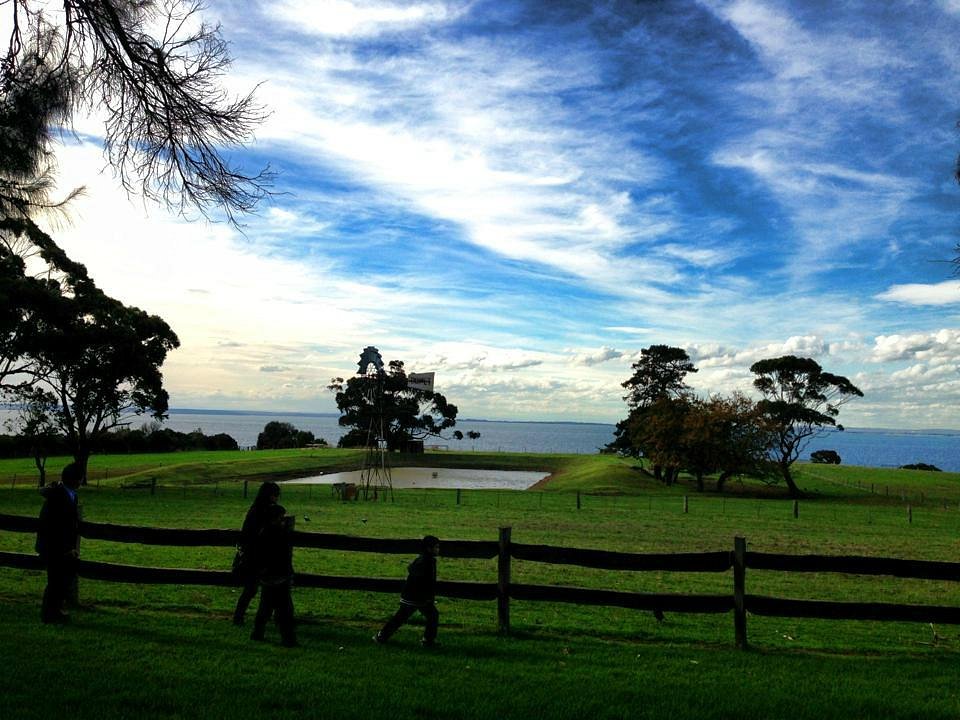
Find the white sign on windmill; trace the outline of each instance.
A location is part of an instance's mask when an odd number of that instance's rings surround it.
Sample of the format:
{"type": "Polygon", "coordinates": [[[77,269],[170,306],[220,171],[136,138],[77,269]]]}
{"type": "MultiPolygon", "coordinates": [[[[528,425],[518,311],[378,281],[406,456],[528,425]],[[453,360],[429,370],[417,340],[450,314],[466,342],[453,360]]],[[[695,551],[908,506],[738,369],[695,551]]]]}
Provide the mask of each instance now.
{"type": "Polygon", "coordinates": [[[408,388],[413,389],[433,392],[434,386],[435,372],[427,372],[425,373],[409,373],[407,376],[407,382],[408,388]]]}

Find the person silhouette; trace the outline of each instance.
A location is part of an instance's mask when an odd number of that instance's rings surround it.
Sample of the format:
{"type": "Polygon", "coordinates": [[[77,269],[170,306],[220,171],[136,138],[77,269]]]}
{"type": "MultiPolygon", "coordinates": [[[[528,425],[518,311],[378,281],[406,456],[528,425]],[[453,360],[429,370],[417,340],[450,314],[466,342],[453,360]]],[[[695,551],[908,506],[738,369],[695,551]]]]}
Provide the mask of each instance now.
{"type": "Polygon", "coordinates": [[[293,548],[291,534],[294,518],[287,517],[283,506],[277,504],[269,506],[266,512],[266,523],[261,531],[256,545],[255,560],[261,590],[259,606],[255,617],[251,639],[258,641],[264,640],[266,624],[273,615],[281,635],[282,645],[293,648],[298,645],[294,625],[294,611],[291,594],[293,577],[292,554],[293,548]]]}
{"type": "Polygon", "coordinates": [[[386,643],[399,627],[405,623],[418,609],[427,621],[421,644],[426,647],[431,647],[437,644],[436,639],[439,621],[439,613],[435,605],[437,563],[440,547],[438,538],[428,534],[421,540],[421,554],[408,566],[408,576],[401,594],[400,606],[394,615],[372,639],[379,644],[386,643]]]}
{"type": "Polygon", "coordinates": [[[82,467],[75,463],[71,463],[63,468],[60,482],[41,489],[44,500],[40,513],[35,549],[46,566],[47,582],[41,601],[41,622],[46,623],[63,623],[69,620],[68,614],[64,612],[63,607],[76,576],[79,556],[79,534],[80,518],[77,493],[83,477],[82,467]]]}
{"type": "Polygon", "coordinates": [[[266,524],[266,519],[269,508],[277,504],[280,496],[280,488],[277,483],[268,481],[261,484],[256,496],[243,522],[235,571],[242,585],[242,590],[237,602],[233,617],[234,625],[243,625],[247,608],[258,592],[258,575],[255,563],[256,545],[262,530],[266,524]]]}

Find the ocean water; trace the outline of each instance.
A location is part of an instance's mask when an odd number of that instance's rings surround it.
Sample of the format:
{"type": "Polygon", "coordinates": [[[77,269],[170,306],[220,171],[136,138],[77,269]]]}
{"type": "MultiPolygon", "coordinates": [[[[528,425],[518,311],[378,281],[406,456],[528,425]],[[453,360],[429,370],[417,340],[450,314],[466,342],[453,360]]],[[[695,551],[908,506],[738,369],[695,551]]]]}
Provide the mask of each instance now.
{"type": "MultiPolygon", "coordinates": [[[[538,423],[474,420],[459,420],[455,428],[465,434],[472,430],[482,434],[478,440],[455,440],[446,432],[447,438],[426,438],[425,444],[452,450],[470,450],[594,454],[613,439],[614,425],[569,423],[538,423]]],[[[310,431],[334,446],[346,430],[338,425],[338,414],[287,414],[215,413],[200,411],[171,410],[165,425],[177,431],[186,432],[199,428],[208,435],[222,432],[231,435],[241,447],[255,446],[258,435],[269,421],[289,422],[299,429],[310,431]]]]}
{"type": "MultiPolygon", "coordinates": [[[[820,437],[811,441],[801,459],[808,459],[810,452],[820,449],[833,449],[841,455],[843,464],[879,467],[891,467],[920,462],[932,464],[946,471],[960,472],[960,430],[912,430],[848,428],[844,431],[828,430],[820,437]]],[[[453,450],[467,450],[593,454],[613,439],[614,425],[608,424],[523,422],[472,420],[461,420],[455,427],[465,434],[472,429],[482,434],[478,441],[428,438],[425,443],[453,450]]],[[[311,431],[334,446],[344,433],[335,414],[285,414],[178,409],[171,411],[165,425],[184,433],[199,428],[206,434],[226,433],[235,438],[241,447],[254,447],[258,434],[269,421],[289,422],[300,429],[311,431]]],[[[3,421],[11,416],[11,411],[0,409],[0,432],[4,432],[3,421]]]]}
{"type": "MultiPolygon", "coordinates": [[[[932,464],[946,471],[960,472],[960,430],[905,430],[848,428],[844,431],[828,430],[822,436],[811,441],[801,459],[808,459],[810,452],[820,449],[834,449],[841,455],[844,464],[880,467],[891,467],[920,462],[932,464]]],[[[455,426],[465,434],[471,429],[482,435],[477,441],[429,438],[425,442],[450,449],[593,454],[613,439],[614,424],[557,423],[462,420],[455,426]]],[[[267,422],[274,420],[289,422],[301,429],[310,430],[333,446],[345,431],[337,424],[338,415],[333,414],[301,415],[243,414],[221,414],[176,410],[171,412],[167,424],[174,429],[186,432],[201,427],[205,433],[225,432],[233,436],[241,446],[254,446],[259,433],[267,422]]]]}

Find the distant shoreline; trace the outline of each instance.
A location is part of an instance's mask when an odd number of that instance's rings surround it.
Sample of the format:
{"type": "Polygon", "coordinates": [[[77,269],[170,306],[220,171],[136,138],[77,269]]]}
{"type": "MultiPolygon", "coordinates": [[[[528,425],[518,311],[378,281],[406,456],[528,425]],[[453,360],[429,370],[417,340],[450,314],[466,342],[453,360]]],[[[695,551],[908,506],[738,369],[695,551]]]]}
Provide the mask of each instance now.
{"type": "MultiPolygon", "coordinates": [[[[236,410],[224,410],[185,408],[170,408],[167,412],[188,415],[223,415],[246,416],[279,416],[336,418],[341,415],[338,413],[331,413],[295,411],[286,412],[276,411],[236,410]]],[[[572,421],[509,420],[496,420],[473,418],[458,418],[458,422],[487,423],[538,424],[573,425],[579,425],[609,427],[614,427],[615,423],[572,421]]]]}
{"type": "MultiPolygon", "coordinates": [[[[241,410],[184,408],[170,408],[168,412],[183,415],[244,416],[295,417],[338,418],[340,413],[322,412],[241,410]]],[[[924,435],[955,436],[960,435],[960,428],[920,428],[854,427],[847,426],[844,432],[853,434],[862,433],[880,433],[904,435],[924,435]]],[[[556,425],[570,425],[604,427],[615,427],[616,423],[554,420],[504,420],[473,418],[458,418],[458,422],[485,423],[556,425]]],[[[0,403],[0,410],[15,411],[17,406],[9,403],[0,403]]],[[[826,432],[837,432],[828,428],[826,432]]]]}

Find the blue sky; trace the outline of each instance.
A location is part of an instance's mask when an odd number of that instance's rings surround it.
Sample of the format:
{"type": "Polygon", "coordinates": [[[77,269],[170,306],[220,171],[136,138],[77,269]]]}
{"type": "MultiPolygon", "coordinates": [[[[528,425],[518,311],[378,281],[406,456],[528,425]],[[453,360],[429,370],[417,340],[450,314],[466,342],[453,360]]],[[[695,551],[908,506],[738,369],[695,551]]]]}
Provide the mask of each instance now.
{"type": "Polygon", "coordinates": [[[960,285],[949,263],[960,234],[960,190],[951,176],[958,151],[960,0],[921,2],[495,2],[285,0],[213,3],[207,13],[221,23],[236,60],[227,84],[236,91],[261,83],[257,96],[272,114],[237,160],[252,168],[268,161],[278,173],[278,193],[238,232],[225,225],[179,219],[121,194],[99,155],[96,117],[77,122],[83,142],[71,142],[59,153],[63,185],[87,185],[73,224],[56,233],[108,292],[166,318],[184,341],[164,367],[173,406],[332,411],[329,377],[352,373],[361,348],[371,343],[416,371],[435,370],[438,386],[466,417],[614,421],[624,414],[621,386],[640,349],[656,342],[685,347],[701,371],[690,381],[701,394],[749,388],[752,361],[787,353],[809,356],[860,385],[867,397],[845,407],[840,420],[851,426],[960,428],[960,285]]]}

